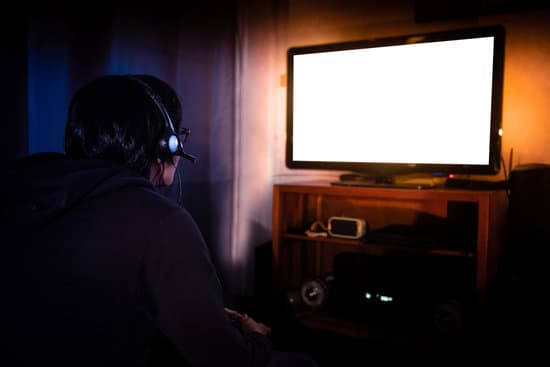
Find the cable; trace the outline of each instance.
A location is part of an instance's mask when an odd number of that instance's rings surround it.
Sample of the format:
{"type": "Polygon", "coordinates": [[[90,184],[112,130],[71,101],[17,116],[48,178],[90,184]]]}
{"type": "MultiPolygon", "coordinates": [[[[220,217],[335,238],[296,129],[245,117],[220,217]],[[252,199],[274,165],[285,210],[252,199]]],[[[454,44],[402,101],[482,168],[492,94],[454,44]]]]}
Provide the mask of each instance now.
{"type": "Polygon", "coordinates": [[[179,169],[176,168],[176,173],[178,184],[178,190],[177,203],[179,206],[183,206],[182,189],[182,182],[180,174],[179,169]]]}
{"type": "Polygon", "coordinates": [[[510,180],[512,172],[512,167],[513,167],[512,163],[513,157],[513,148],[511,148],[509,154],[508,171],[503,157],[501,154],[501,160],[504,174],[504,178],[508,183],[507,190],[507,194],[509,198],[511,194],[510,180]]]}
{"type": "Polygon", "coordinates": [[[503,170],[504,178],[504,180],[508,180],[508,173],[511,173],[512,162],[510,161],[512,160],[513,148],[511,148],[509,158],[509,170],[507,170],[506,164],[504,158],[502,154],[501,153],[500,159],[503,170]]]}

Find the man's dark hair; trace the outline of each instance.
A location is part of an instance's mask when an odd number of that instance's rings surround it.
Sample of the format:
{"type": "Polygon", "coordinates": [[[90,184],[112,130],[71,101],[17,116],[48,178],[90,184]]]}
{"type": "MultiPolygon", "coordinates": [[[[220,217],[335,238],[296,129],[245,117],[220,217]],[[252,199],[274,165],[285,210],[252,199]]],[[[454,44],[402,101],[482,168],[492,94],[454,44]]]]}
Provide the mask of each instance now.
{"type": "MultiPolygon", "coordinates": [[[[135,169],[148,178],[151,164],[155,159],[170,160],[159,152],[159,141],[171,133],[161,111],[142,84],[128,76],[110,75],[97,78],[79,89],[73,96],[70,104],[65,132],[65,152],[68,157],[76,159],[104,159],[135,169]]],[[[170,115],[174,128],[178,133],[181,123],[181,104],[175,91],[165,82],[153,76],[147,75],[135,75],[131,77],[141,79],[149,86],[170,115]]]]}

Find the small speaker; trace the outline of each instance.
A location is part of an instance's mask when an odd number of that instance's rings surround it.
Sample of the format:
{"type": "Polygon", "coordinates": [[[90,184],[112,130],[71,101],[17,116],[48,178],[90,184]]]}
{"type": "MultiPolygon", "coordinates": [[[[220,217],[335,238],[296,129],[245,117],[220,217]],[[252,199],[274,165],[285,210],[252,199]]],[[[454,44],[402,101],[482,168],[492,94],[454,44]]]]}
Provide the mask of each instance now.
{"type": "Polygon", "coordinates": [[[330,236],[335,237],[354,239],[358,239],[363,237],[367,232],[367,224],[365,220],[357,218],[345,217],[338,217],[334,216],[329,218],[328,223],[328,232],[330,236]]]}
{"type": "Polygon", "coordinates": [[[311,309],[316,309],[324,307],[326,305],[329,295],[329,291],[334,278],[332,275],[329,275],[324,278],[325,279],[317,278],[306,279],[303,283],[301,287],[301,296],[302,302],[306,305],[311,309]]]}
{"type": "Polygon", "coordinates": [[[511,228],[514,235],[520,235],[519,238],[525,239],[525,234],[534,234],[532,239],[545,238],[550,234],[550,164],[538,163],[520,165],[514,168],[510,175],[510,187],[511,193],[509,207],[509,216],[511,228]]]}

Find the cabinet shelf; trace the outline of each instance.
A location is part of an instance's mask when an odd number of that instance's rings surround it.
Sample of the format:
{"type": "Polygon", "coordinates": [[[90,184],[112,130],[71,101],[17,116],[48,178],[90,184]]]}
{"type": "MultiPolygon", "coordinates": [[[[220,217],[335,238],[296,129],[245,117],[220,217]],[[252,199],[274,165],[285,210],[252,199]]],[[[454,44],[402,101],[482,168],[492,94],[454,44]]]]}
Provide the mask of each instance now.
{"type": "Polygon", "coordinates": [[[310,237],[293,233],[284,233],[281,237],[282,239],[302,241],[313,243],[330,244],[349,246],[355,247],[366,253],[374,254],[381,254],[389,252],[409,252],[430,254],[434,255],[467,257],[470,258],[474,257],[474,252],[440,248],[431,248],[415,245],[397,245],[385,243],[371,242],[367,243],[363,241],[328,237],[310,237]]]}

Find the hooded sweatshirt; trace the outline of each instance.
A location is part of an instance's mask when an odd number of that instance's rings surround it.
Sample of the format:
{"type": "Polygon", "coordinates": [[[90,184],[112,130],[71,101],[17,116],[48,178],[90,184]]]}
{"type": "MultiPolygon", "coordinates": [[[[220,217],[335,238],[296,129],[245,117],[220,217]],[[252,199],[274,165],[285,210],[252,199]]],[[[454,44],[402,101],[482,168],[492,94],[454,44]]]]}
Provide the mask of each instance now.
{"type": "Polygon", "coordinates": [[[267,337],[257,333],[243,333],[234,326],[224,311],[222,289],[207,246],[195,222],[187,211],[157,192],[147,179],[130,169],[103,160],[71,160],[59,153],[33,155],[7,166],[2,186],[2,229],[5,238],[2,242],[2,324],[9,343],[4,346],[14,366],[38,362],[66,366],[129,366],[178,364],[196,366],[264,366],[270,358],[271,344],[267,337]]]}

